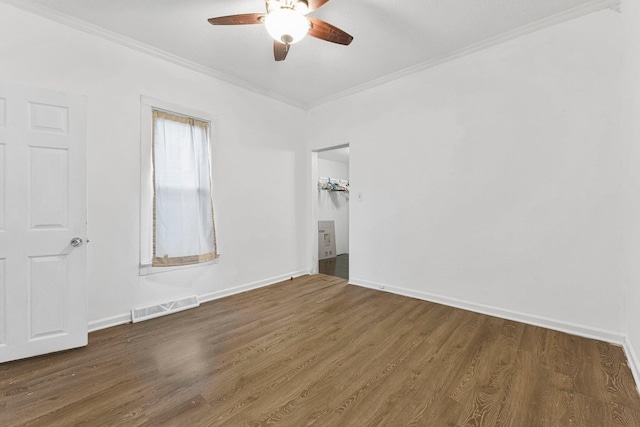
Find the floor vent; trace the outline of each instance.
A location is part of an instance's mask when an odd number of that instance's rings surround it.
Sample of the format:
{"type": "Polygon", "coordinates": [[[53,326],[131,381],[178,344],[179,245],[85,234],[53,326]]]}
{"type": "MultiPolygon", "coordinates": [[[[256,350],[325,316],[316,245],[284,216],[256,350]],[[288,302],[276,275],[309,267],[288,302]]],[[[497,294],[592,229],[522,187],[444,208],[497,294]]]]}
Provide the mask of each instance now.
{"type": "Polygon", "coordinates": [[[197,295],[194,295],[167,302],[146,306],[134,308],[132,310],[132,322],[134,323],[173,313],[200,306],[197,295]]]}

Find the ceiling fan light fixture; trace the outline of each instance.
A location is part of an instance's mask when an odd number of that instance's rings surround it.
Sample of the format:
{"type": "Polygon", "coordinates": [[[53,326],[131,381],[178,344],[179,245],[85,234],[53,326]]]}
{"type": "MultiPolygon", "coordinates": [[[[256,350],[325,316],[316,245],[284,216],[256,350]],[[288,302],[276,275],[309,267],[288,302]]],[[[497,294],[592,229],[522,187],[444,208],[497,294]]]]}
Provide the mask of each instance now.
{"type": "Polygon", "coordinates": [[[295,11],[304,15],[308,13],[309,12],[309,8],[307,0],[300,0],[298,1],[297,1],[294,7],[295,11]]]}
{"type": "Polygon", "coordinates": [[[268,32],[275,41],[286,44],[293,44],[300,40],[306,35],[309,30],[311,25],[309,20],[302,13],[292,9],[286,8],[282,8],[269,13],[265,18],[264,23],[268,32]]]}

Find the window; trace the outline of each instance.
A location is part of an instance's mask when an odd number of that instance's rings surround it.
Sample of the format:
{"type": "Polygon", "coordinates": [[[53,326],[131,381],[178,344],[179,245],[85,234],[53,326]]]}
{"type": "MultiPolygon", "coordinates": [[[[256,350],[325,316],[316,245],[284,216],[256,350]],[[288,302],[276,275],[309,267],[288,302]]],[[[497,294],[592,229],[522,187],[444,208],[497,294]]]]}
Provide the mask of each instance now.
{"type": "Polygon", "coordinates": [[[215,229],[212,195],[211,153],[210,140],[211,121],[200,117],[206,116],[185,113],[183,109],[170,110],[160,103],[143,98],[142,107],[143,134],[142,141],[142,209],[141,274],[166,270],[170,267],[179,267],[212,261],[218,257],[215,229]]]}

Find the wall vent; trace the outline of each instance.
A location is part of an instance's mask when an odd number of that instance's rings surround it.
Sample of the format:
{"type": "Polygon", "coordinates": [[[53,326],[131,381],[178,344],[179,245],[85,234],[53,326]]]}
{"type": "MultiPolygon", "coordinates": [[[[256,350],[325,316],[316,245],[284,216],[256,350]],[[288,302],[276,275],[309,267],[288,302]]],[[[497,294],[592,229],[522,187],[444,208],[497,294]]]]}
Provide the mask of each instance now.
{"type": "Polygon", "coordinates": [[[179,299],[157,304],[139,307],[132,309],[132,322],[134,323],[173,313],[200,306],[197,295],[185,297],[179,299]]]}

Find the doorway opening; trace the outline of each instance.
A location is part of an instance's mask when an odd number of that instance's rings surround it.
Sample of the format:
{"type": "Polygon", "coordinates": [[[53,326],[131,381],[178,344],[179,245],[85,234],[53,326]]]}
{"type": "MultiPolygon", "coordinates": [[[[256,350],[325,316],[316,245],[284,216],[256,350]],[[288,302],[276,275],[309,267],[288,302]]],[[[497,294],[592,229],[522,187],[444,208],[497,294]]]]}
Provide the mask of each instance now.
{"type": "Polygon", "coordinates": [[[317,227],[318,244],[317,249],[317,272],[342,278],[348,281],[349,275],[349,173],[350,153],[348,144],[314,152],[314,180],[317,184],[314,189],[315,223],[317,227]]]}

